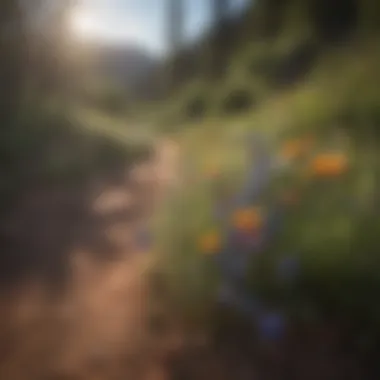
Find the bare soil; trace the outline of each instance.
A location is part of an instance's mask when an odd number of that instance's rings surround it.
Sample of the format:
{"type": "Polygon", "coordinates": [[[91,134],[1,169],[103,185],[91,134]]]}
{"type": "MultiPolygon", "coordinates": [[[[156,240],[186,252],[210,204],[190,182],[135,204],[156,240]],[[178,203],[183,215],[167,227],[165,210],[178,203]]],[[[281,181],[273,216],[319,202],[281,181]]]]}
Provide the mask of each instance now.
{"type": "Polygon", "coordinates": [[[159,310],[159,304],[153,305],[146,274],[153,267],[152,256],[135,241],[139,230],[145,227],[156,207],[176,184],[177,176],[178,148],[171,142],[165,141],[158,144],[152,159],[130,170],[95,179],[81,188],[47,188],[26,191],[26,195],[1,226],[0,243],[3,248],[0,266],[1,289],[0,298],[0,379],[9,380],[248,380],[376,379],[358,367],[354,356],[343,352],[332,329],[316,327],[301,333],[293,332],[282,345],[264,347],[257,344],[257,339],[249,334],[249,327],[234,323],[216,327],[213,336],[193,334],[189,336],[178,322],[171,319],[170,313],[159,310]],[[161,317],[152,322],[152,315],[161,316],[161,317]]]}

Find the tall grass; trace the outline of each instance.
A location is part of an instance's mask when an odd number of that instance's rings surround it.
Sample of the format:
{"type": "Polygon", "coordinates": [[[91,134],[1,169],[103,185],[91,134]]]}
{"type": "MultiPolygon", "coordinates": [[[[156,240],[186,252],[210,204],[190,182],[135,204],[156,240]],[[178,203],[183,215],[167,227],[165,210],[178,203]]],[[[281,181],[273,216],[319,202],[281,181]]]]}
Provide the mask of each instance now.
{"type": "Polygon", "coordinates": [[[379,288],[379,262],[376,253],[379,247],[376,237],[379,232],[380,218],[374,211],[379,174],[378,133],[377,129],[380,100],[378,66],[380,57],[376,46],[363,46],[351,49],[345,48],[335,54],[328,53],[306,80],[289,90],[270,98],[254,111],[232,120],[218,119],[190,126],[180,134],[185,159],[184,168],[184,185],[176,199],[166,205],[167,224],[161,223],[159,236],[165,236],[165,243],[158,250],[163,253],[162,267],[169,275],[170,288],[175,296],[172,300],[175,310],[183,310],[182,317],[192,319],[194,314],[210,314],[218,281],[218,271],[209,256],[202,254],[197,243],[201,235],[211,228],[219,228],[213,214],[222,185],[214,178],[207,166],[215,167],[230,184],[230,194],[238,191],[245,178],[246,162],[239,140],[252,131],[259,131],[271,139],[275,157],[285,140],[307,133],[312,135],[317,144],[308,152],[309,160],[316,154],[334,148],[344,152],[351,165],[347,175],[328,181],[305,177],[304,167],[308,160],[293,165],[279,177],[274,177],[266,193],[265,206],[281,197],[284,190],[296,191],[299,203],[286,213],[283,227],[268,247],[252,260],[252,266],[247,272],[247,291],[268,303],[276,305],[297,318],[313,315],[313,318],[347,320],[365,330],[378,332],[378,308],[374,297],[379,288]],[[296,256],[302,268],[296,282],[290,288],[276,277],[277,264],[288,255],[296,256]]]}

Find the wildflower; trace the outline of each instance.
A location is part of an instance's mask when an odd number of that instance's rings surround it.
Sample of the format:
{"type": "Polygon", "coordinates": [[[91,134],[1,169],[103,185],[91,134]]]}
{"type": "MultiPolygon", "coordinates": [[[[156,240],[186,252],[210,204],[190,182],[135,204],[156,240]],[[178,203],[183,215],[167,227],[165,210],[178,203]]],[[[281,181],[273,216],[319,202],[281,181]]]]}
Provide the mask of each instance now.
{"type": "Polygon", "coordinates": [[[204,235],[200,238],[199,245],[202,252],[208,254],[213,254],[217,253],[220,249],[221,245],[221,241],[219,233],[216,231],[210,231],[210,232],[204,235]]]}
{"type": "Polygon", "coordinates": [[[348,160],[346,155],[342,153],[327,153],[325,154],[321,154],[315,157],[311,164],[312,172],[319,177],[334,177],[338,176],[348,170],[348,160]]]}
{"type": "Polygon", "coordinates": [[[243,209],[236,211],[233,215],[233,223],[234,227],[241,231],[254,231],[258,229],[262,226],[262,217],[260,211],[256,206],[251,208],[243,209]]]}
{"type": "Polygon", "coordinates": [[[285,143],[282,149],[281,155],[286,159],[290,160],[299,157],[299,156],[302,152],[302,141],[298,139],[292,139],[294,140],[290,140],[285,143]]]}

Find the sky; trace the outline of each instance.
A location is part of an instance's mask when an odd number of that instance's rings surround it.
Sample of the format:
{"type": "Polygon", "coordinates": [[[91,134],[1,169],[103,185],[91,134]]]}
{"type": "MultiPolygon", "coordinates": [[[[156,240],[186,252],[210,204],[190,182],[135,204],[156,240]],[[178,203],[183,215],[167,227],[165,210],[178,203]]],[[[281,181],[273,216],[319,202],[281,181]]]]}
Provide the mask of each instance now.
{"type": "MultiPolygon", "coordinates": [[[[80,0],[77,8],[73,10],[71,21],[71,31],[79,38],[88,38],[120,43],[130,43],[144,47],[152,53],[158,55],[164,55],[167,49],[165,22],[165,6],[168,0],[80,0]]],[[[211,17],[209,0],[185,0],[186,13],[185,36],[186,40],[190,41],[197,38],[207,27],[211,17]]],[[[232,10],[237,10],[243,6],[246,0],[232,0],[232,10]]]]}

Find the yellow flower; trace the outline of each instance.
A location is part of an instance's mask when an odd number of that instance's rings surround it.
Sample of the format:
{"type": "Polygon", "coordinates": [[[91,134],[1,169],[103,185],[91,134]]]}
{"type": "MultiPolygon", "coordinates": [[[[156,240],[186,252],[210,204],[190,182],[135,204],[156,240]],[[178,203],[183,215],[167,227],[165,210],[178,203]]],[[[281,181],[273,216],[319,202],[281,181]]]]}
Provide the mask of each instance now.
{"type": "Polygon", "coordinates": [[[245,231],[251,231],[256,230],[261,227],[262,223],[262,217],[260,211],[256,206],[251,208],[238,210],[232,215],[232,220],[234,227],[240,230],[245,231]]]}
{"type": "Polygon", "coordinates": [[[314,142],[314,138],[310,135],[308,135],[302,138],[289,140],[285,143],[282,149],[282,156],[286,159],[294,159],[299,157],[307,153],[311,148],[314,142]]]}
{"type": "Polygon", "coordinates": [[[208,254],[213,254],[217,253],[220,249],[221,245],[221,241],[219,233],[216,231],[210,231],[210,232],[204,235],[200,238],[199,245],[202,252],[208,254]]]}
{"type": "Polygon", "coordinates": [[[313,159],[311,164],[312,170],[317,177],[335,177],[347,171],[348,167],[348,160],[346,155],[342,153],[326,153],[324,154],[320,154],[313,159]]]}

